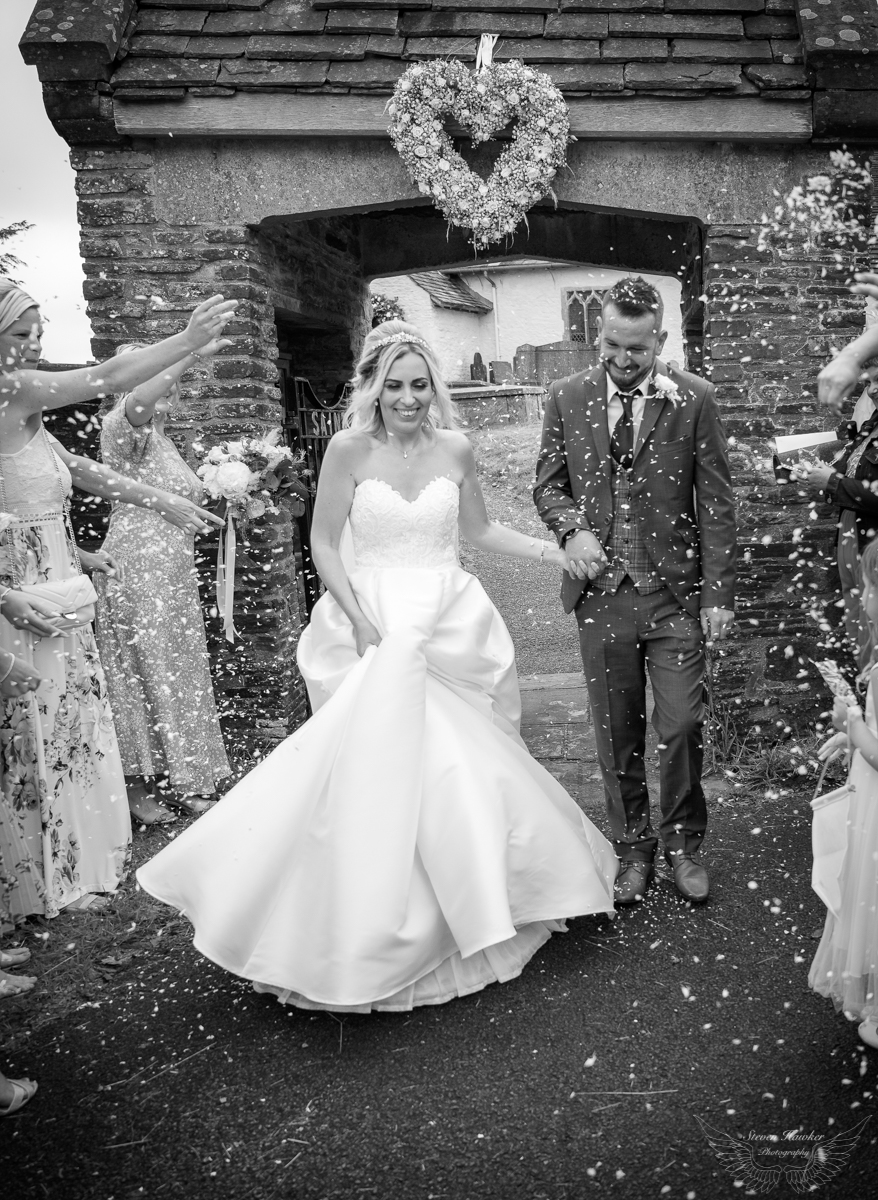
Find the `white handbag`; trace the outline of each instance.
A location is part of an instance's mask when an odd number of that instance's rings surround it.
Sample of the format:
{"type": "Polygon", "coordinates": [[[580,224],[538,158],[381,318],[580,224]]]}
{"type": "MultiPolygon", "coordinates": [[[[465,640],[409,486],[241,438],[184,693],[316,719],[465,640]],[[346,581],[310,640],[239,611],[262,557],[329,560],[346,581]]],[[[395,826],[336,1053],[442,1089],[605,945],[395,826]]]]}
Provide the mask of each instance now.
{"type": "Polygon", "coordinates": [[[83,575],[77,575],[64,580],[28,585],[19,585],[16,590],[27,596],[40,599],[54,606],[58,611],[58,615],[53,614],[50,619],[61,629],[71,631],[88,625],[94,620],[97,593],[90,579],[83,575]]]}

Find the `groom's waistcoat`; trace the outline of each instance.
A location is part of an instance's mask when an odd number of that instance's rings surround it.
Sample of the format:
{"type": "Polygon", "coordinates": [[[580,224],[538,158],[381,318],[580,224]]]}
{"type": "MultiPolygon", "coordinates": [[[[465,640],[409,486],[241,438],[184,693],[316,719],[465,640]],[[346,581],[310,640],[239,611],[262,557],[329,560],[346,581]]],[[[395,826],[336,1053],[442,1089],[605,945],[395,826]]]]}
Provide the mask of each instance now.
{"type": "Polygon", "coordinates": [[[606,546],[610,562],[609,568],[592,584],[597,589],[614,595],[625,578],[630,578],[639,592],[644,595],[660,590],[664,586],[650,558],[642,532],[640,521],[634,513],[631,494],[631,472],[612,460],[611,466],[612,482],[613,516],[610,533],[606,546]]]}
{"type": "MultiPolygon", "coordinates": [[[[667,586],[684,609],[697,617],[700,606],[733,609],[736,555],[734,502],[726,441],[715,402],[713,387],[707,381],[657,362],[655,374],[669,377],[673,394],[649,394],[646,401],[628,484],[631,516],[646,555],[663,586],[667,586]]],[[[606,378],[602,366],[551,384],[547,398],[534,498],[542,519],[559,539],[572,530],[589,529],[607,550],[618,549],[620,506],[614,474],[607,417],[606,378]]],[[[562,598],[566,610],[571,612],[590,583],[563,575],[562,598]]]]}

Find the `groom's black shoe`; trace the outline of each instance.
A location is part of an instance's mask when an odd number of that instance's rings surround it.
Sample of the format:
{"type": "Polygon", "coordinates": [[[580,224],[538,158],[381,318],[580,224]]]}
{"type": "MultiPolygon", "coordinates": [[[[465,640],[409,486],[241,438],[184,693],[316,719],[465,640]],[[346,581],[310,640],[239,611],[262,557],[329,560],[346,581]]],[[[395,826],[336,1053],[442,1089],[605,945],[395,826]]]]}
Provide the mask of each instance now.
{"type": "Polygon", "coordinates": [[[654,868],[652,862],[636,859],[621,859],[619,867],[619,873],[614,884],[614,898],[616,904],[626,906],[642,901],[654,876],[654,868]]]}
{"type": "Polygon", "coordinates": [[[666,861],[673,871],[675,885],[680,894],[686,899],[694,903],[702,903],[707,900],[709,893],[709,879],[705,868],[691,854],[672,852],[665,852],[666,861]]]}

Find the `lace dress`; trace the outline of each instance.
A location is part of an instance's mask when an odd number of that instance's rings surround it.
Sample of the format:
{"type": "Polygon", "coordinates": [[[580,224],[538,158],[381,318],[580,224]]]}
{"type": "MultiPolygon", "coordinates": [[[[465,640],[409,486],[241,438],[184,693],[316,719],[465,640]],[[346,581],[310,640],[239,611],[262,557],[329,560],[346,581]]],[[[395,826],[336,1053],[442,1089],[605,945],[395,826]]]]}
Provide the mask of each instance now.
{"type": "MultiPolygon", "coordinates": [[[[0,899],[7,922],[34,913],[55,916],[62,907],[90,892],[113,892],[125,875],[130,853],[131,831],[124,779],[105,682],[91,626],[57,638],[38,638],[0,619],[0,645],[30,663],[43,676],[37,693],[2,701],[3,720],[0,731],[3,807],[0,817],[0,899]]],[[[8,586],[66,579],[79,572],[65,530],[62,503],[71,486],[69,471],[53,452],[43,427],[18,454],[0,455],[5,528],[0,549],[0,582],[8,586]]]]}
{"type": "Polygon", "coordinates": [[[352,625],[329,593],[319,599],[297,651],[315,714],[209,812],[137,872],[143,888],[185,913],[195,926],[195,947],[218,964],[293,1005],[338,1011],[405,1010],[454,998],[514,977],[568,915],[613,912],[614,851],[557,781],[529,755],[519,735],[520,704],[512,640],[477,579],[460,569],[457,556],[458,486],[440,476],[410,503],[383,481],[368,479],[357,486],[350,515],[355,563],[347,573],[360,605],[383,639],[358,658],[352,625]]]}
{"type": "MultiPolygon", "coordinates": [[[[188,793],[210,794],[230,771],[218,723],[194,560],[194,537],[147,510],[122,503],[114,506],[104,548],[118,557],[125,569],[122,583],[101,574],[94,579],[99,598],[96,628],[126,774],[150,777],[168,773],[172,787],[188,793]]],[[[203,487],[170,440],[151,423],[133,428],[120,401],[104,419],[101,437],[102,458],[107,465],[138,481],[201,503],[203,487]]]]}

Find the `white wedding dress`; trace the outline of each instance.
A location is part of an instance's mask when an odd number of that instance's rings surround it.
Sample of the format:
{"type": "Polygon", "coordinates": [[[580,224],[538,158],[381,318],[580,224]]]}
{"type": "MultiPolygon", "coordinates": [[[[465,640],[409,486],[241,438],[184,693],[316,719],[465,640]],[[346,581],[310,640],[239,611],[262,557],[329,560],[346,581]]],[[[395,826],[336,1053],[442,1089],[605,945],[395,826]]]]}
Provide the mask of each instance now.
{"type": "Polygon", "coordinates": [[[320,598],[299,644],[298,658],[315,714],[208,812],[137,872],[142,887],[192,920],[197,950],[224,968],[293,1005],[337,1011],[403,1010],[444,1001],[514,977],[568,915],[613,913],[614,850],[557,781],[529,755],[519,735],[520,703],[511,638],[477,579],[460,569],[457,552],[458,486],[439,476],[410,503],[383,481],[370,478],[357,486],[350,515],[356,564],[349,577],[361,607],[383,637],[359,659],[351,624],[329,593],[320,598]]]}

